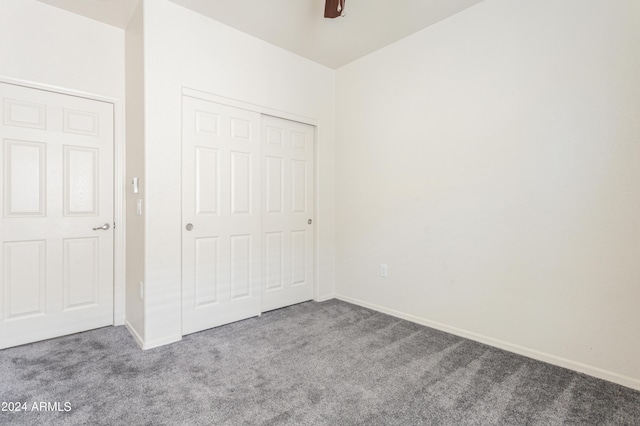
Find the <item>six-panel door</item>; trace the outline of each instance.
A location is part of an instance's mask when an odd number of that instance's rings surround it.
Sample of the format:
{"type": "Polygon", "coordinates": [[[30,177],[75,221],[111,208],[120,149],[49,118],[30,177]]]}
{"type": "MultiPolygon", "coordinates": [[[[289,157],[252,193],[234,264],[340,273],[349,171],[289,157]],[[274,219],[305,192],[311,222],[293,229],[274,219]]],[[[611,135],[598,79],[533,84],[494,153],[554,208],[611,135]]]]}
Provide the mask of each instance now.
{"type": "Polygon", "coordinates": [[[30,88],[0,83],[0,198],[2,205],[0,220],[1,275],[0,280],[0,348],[17,345],[113,324],[113,108],[112,104],[30,88]],[[106,223],[109,230],[93,230],[106,223]]]}
{"type": "Polygon", "coordinates": [[[314,196],[313,186],[314,178],[314,127],[305,124],[265,115],[262,119],[263,161],[263,222],[262,226],[263,240],[262,309],[263,312],[313,299],[313,248],[314,234],[313,230],[314,196]]]}
{"type": "Polygon", "coordinates": [[[259,286],[261,246],[260,187],[260,114],[185,96],[183,100],[183,203],[182,258],[183,335],[254,316],[260,314],[260,290],[259,286]]]}

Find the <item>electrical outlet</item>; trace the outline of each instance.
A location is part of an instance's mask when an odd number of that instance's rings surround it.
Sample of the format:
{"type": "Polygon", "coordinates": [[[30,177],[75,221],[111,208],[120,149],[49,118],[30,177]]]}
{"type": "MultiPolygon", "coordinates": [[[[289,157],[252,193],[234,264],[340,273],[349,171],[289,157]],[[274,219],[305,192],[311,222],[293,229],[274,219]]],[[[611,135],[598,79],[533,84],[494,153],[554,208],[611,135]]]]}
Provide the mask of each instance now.
{"type": "Polygon", "coordinates": [[[140,299],[144,299],[144,285],[142,281],[140,281],[139,284],[139,295],[140,299]]]}
{"type": "Polygon", "coordinates": [[[380,276],[384,278],[387,278],[388,276],[388,265],[386,264],[381,264],[380,267],[380,276]]]}

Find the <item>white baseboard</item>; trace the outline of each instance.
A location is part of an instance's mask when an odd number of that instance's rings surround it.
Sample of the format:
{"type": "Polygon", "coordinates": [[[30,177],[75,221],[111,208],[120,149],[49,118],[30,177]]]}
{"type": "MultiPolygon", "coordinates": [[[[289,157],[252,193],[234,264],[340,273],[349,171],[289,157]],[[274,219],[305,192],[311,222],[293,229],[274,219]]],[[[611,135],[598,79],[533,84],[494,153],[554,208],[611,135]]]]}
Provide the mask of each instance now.
{"type": "Polygon", "coordinates": [[[126,320],[125,319],[124,324],[125,326],[141,349],[144,349],[144,341],[132,325],[126,320]]]}
{"type": "Polygon", "coordinates": [[[524,356],[540,361],[572,370],[615,383],[640,391],[640,380],[596,367],[546,353],[479,334],[447,325],[409,314],[338,294],[334,298],[350,303],[367,308],[422,325],[452,334],[524,356]]]}
{"type": "Polygon", "coordinates": [[[164,338],[149,342],[145,342],[143,346],[142,347],[143,350],[147,350],[174,343],[179,341],[183,339],[181,335],[179,336],[172,336],[164,338]]]}
{"type": "Polygon", "coordinates": [[[323,302],[336,298],[336,295],[334,294],[330,294],[328,295],[324,295],[313,300],[316,302],[323,302]]]}

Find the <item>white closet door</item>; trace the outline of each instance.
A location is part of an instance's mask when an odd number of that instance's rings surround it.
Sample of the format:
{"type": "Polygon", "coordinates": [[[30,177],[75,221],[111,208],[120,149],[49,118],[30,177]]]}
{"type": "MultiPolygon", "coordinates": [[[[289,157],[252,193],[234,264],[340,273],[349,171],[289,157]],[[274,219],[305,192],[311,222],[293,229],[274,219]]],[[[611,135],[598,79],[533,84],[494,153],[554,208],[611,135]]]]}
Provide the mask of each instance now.
{"type": "Polygon", "coordinates": [[[258,315],[260,311],[261,219],[260,214],[260,115],[256,113],[186,96],[183,99],[183,203],[182,258],[183,335],[258,315]]]}
{"type": "Polygon", "coordinates": [[[313,224],[314,200],[314,127],[308,125],[264,115],[262,119],[263,151],[263,253],[262,308],[263,312],[287,306],[313,299],[314,255],[314,228],[313,224]]]}
{"type": "Polygon", "coordinates": [[[0,348],[8,347],[113,324],[113,106],[107,103],[9,84],[0,83],[0,197],[2,208],[0,215],[0,299],[0,348]]]}

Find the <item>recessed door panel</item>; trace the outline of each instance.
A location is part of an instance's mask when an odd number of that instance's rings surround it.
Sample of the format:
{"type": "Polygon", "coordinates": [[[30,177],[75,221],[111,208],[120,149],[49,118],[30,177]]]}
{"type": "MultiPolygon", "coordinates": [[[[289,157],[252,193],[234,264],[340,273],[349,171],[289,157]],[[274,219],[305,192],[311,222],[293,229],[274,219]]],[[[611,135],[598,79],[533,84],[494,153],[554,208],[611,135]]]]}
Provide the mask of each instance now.
{"type": "Polygon", "coordinates": [[[3,123],[7,126],[12,126],[39,129],[46,129],[47,125],[46,120],[46,105],[34,102],[22,101],[5,97],[3,101],[4,107],[4,118],[3,123]]]}
{"type": "Polygon", "coordinates": [[[282,232],[270,232],[265,234],[265,256],[264,260],[266,268],[265,269],[265,281],[266,291],[272,291],[284,288],[284,278],[283,274],[284,258],[284,236],[282,232]]]}
{"type": "Polygon", "coordinates": [[[250,296],[251,292],[251,235],[235,235],[231,237],[231,278],[230,282],[231,286],[231,299],[235,299],[250,296]]]}
{"type": "Polygon", "coordinates": [[[201,307],[216,303],[218,300],[218,288],[219,252],[219,237],[209,237],[207,238],[195,238],[195,307],[201,307]]]}
{"type": "Polygon", "coordinates": [[[68,146],[64,146],[64,212],[66,216],[95,216],[98,212],[99,185],[98,162],[98,149],[68,146]]]}
{"type": "Polygon", "coordinates": [[[232,215],[247,215],[251,214],[252,205],[252,162],[251,154],[240,152],[231,152],[231,193],[232,215]]]}
{"type": "Polygon", "coordinates": [[[297,132],[293,131],[291,135],[292,137],[292,148],[295,150],[305,151],[307,144],[306,139],[307,141],[307,134],[301,132],[297,132]]]}
{"type": "Polygon", "coordinates": [[[21,318],[45,314],[46,280],[46,241],[38,241],[10,242],[3,243],[3,277],[4,321],[13,320],[21,318]]]}
{"type": "Polygon", "coordinates": [[[195,155],[195,170],[196,176],[195,180],[196,210],[196,215],[214,215],[219,213],[219,184],[220,180],[219,173],[219,152],[215,149],[197,147],[195,155]]]}
{"type": "Polygon", "coordinates": [[[291,175],[292,197],[291,203],[292,205],[292,211],[295,213],[305,213],[307,210],[307,164],[305,161],[297,160],[291,160],[291,175]]]}
{"type": "Polygon", "coordinates": [[[8,140],[4,140],[4,169],[5,217],[22,217],[37,216],[44,217],[46,213],[45,203],[46,193],[46,147],[45,143],[8,140]]]}
{"type": "Polygon", "coordinates": [[[195,130],[196,134],[215,136],[219,136],[219,114],[211,113],[203,111],[195,111],[193,115],[195,116],[195,130]]]}
{"type": "Polygon", "coordinates": [[[284,159],[280,157],[268,156],[265,159],[265,191],[266,213],[269,214],[279,214],[283,213],[283,201],[284,159]]]}
{"type": "Polygon", "coordinates": [[[99,245],[98,238],[74,238],[64,240],[64,260],[64,310],[80,308],[98,304],[98,287],[99,245]]]}
{"type": "Polygon", "coordinates": [[[240,142],[252,142],[252,129],[253,123],[249,120],[242,119],[236,118],[231,118],[230,122],[231,124],[231,137],[233,141],[240,142]]]}
{"type": "Polygon", "coordinates": [[[99,115],[95,113],[64,109],[64,118],[63,131],[67,133],[92,136],[99,136],[99,115]]]}
{"type": "Polygon", "coordinates": [[[265,143],[271,147],[280,148],[284,147],[284,132],[282,128],[275,127],[271,126],[265,126],[265,143]]]}
{"type": "Polygon", "coordinates": [[[306,270],[306,261],[307,257],[306,248],[307,247],[306,240],[306,230],[291,231],[291,254],[292,286],[301,285],[305,284],[307,275],[306,270]]]}

